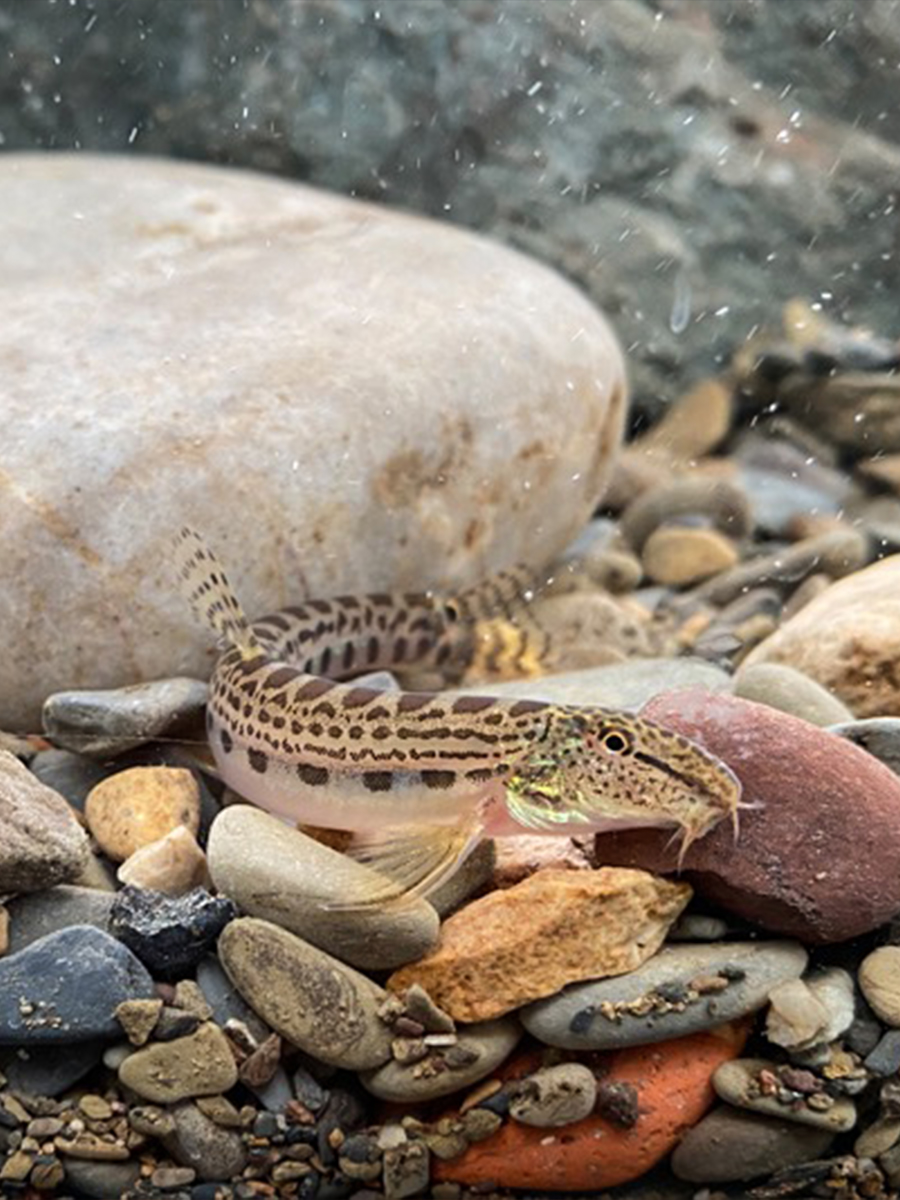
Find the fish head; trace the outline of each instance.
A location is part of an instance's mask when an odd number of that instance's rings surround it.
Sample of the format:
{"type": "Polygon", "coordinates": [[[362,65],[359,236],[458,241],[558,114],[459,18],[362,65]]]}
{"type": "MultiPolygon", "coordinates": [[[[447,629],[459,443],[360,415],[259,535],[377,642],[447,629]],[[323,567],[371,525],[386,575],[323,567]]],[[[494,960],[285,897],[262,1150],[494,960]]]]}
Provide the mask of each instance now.
{"type": "Polygon", "coordinates": [[[741,792],[740,781],[726,765],[688,738],[640,717],[598,709],[553,709],[544,731],[506,781],[506,803],[511,816],[524,827],[551,832],[599,830],[646,825],[673,825],[683,834],[682,851],[728,816],[736,828],[741,792]]]}

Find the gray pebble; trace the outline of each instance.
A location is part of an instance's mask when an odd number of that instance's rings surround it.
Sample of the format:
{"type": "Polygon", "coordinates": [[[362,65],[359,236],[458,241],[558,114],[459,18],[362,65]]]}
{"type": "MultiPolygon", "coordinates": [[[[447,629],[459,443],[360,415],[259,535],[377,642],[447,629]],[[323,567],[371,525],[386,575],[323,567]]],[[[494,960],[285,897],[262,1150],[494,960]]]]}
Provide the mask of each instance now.
{"type": "Polygon", "coordinates": [[[522,1124],[537,1127],[557,1127],[573,1123],[583,1119],[592,1113],[597,1097],[597,1085],[593,1072],[583,1064],[571,1062],[542,1069],[516,1082],[509,1110],[510,1117],[522,1124]]]}
{"type": "Polygon", "coordinates": [[[223,810],[213,823],[207,847],[209,871],[219,892],[230,897],[245,913],[279,925],[342,960],[360,968],[391,969],[424,956],[437,941],[439,923],[437,912],[421,897],[403,905],[374,905],[352,908],[356,899],[362,904],[380,884],[377,876],[369,869],[251,805],[234,805],[223,810]]]}
{"type": "Polygon", "coordinates": [[[859,746],[877,758],[896,774],[900,774],[900,718],[879,717],[861,720],[850,720],[829,726],[829,731],[843,737],[859,746]]]}
{"type": "Polygon", "coordinates": [[[811,993],[824,1008],[828,1016],[828,1021],[821,1038],[822,1042],[831,1043],[843,1035],[853,1023],[856,1013],[856,996],[854,979],[848,972],[840,968],[832,967],[809,974],[805,981],[811,993]]]}
{"type": "Polygon", "coordinates": [[[713,1074],[713,1085],[718,1096],[728,1104],[767,1116],[829,1131],[833,1134],[846,1132],[855,1126],[857,1118],[855,1105],[847,1097],[840,1097],[827,1104],[832,1098],[819,1093],[823,1104],[817,1105],[815,1093],[797,1104],[781,1102],[777,1095],[760,1095],[755,1083],[761,1070],[776,1073],[778,1065],[765,1059],[732,1059],[720,1065],[713,1074]]]}
{"type": "Polygon", "coordinates": [[[166,1151],[181,1165],[194,1168],[203,1181],[226,1181],[242,1172],[246,1163],[246,1153],[240,1132],[221,1127],[201,1112],[195,1104],[188,1102],[176,1105],[171,1109],[175,1131],[164,1140],[166,1151]]]}
{"type": "Polygon", "coordinates": [[[900,1029],[892,1029],[885,1032],[863,1061],[867,1070],[880,1077],[887,1077],[895,1075],[900,1069],[900,1029]]]}
{"type": "Polygon", "coordinates": [[[105,1200],[127,1194],[137,1182],[141,1174],[141,1164],[136,1161],[117,1162],[109,1161],[96,1161],[65,1156],[66,1183],[80,1195],[96,1200],[105,1200]]]}
{"type": "Polygon", "coordinates": [[[731,692],[732,678],[719,667],[699,657],[632,659],[621,663],[529,679],[491,684],[491,695],[531,699],[563,704],[587,704],[618,709],[637,710],[659,693],[691,687],[700,687],[710,692],[731,692]]]}
{"type": "Polygon", "coordinates": [[[526,1030],[546,1044],[573,1049],[611,1049],[660,1041],[711,1028],[762,1008],[773,986],[802,974],[808,958],[804,948],[794,941],[667,945],[635,971],[620,976],[572,985],[554,996],[527,1005],[519,1014],[526,1030]],[[690,984],[700,980],[704,992],[691,998],[690,984]],[[657,998],[651,1011],[641,1012],[641,1001],[657,998]],[[636,1006],[637,1012],[628,1012],[628,1005],[636,1006]]]}
{"type": "Polygon", "coordinates": [[[48,934],[76,925],[89,925],[109,933],[109,915],[115,898],[113,893],[82,887],[61,885],[17,897],[6,903],[9,914],[9,953],[15,953],[48,934]]]}
{"type": "Polygon", "coordinates": [[[196,980],[212,1010],[215,1022],[224,1028],[231,1019],[246,1025],[253,1039],[260,1044],[272,1031],[245,1001],[225,972],[215,956],[207,955],[197,965],[196,980]]]}
{"type": "Polygon", "coordinates": [[[436,1063],[455,1064],[435,1071],[424,1069],[422,1061],[406,1065],[392,1060],[374,1071],[363,1072],[361,1080],[366,1089],[380,1099],[398,1102],[422,1102],[448,1095],[469,1086],[486,1076],[508,1057],[521,1036],[521,1029],[514,1017],[503,1018],[470,1025],[460,1029],[457,1044],[445,1049],[436,1049],[431,1056],[436,1063]]]}
{"type": "Polygon", "coordinates": [[[15,954],[0,959],[0,1044],[27,1045],[46,1043],[67,1043],[99,1038],[113,1039],[121,1036],[121,1028],[113,1013],[117,1005],[125,1000],[155,997],[154,981],[139,960],[119,941],[92,926],[73,926],[44,937],[15,954]]]}
{"type": "Polygon", "coordinates": [[[715,1109],[689,1130],[672,1154],[671,1167],[678,1179],[704,1185],[752,1180],[824,1155],[834,1137],[832,1132],[742,1111],[724,1105],[715,1109]]]}
{"type": "Polygon", "coordinates": [[[712,942],[721,941],[733,931],[733,926],[723,919],[689,912],[681,916],[669,930],[667,940],[671,942],[712,942]]]}
{"type": "Polygon", "coordinates": [[[53,748],[37,753],[30,763],[30,770],[40,781],[60,794],[76,809],[83,812],[86,798],[94,786],[112,772],[109,767],[67,750],[53,748]]]}
{"type": "Polygon", "coordinates": [[[218,950],[220,962],[246,1001],[270,1027],[298,1047],[322,1062],[352,1070],[364,1070],[385,1064],[391,1055],[391,1032],[377,1013],[388,994],[365,976],[339,960],[272,923],[251,917],[242,917],[229,923],[219,937],[218,950]]]}
{"type": "Polygon", "coordinates": [[[745,699],[762,703],[820,726],[830,726],[838,722],[852,720],[852,714],[846,706],[818,682],[794,668],[784,664],[763,662],[742,666],[735,677],[734,695],[745,699]]]}
{"type": "Polygon", "coordinates": [[[42,717],[45,733],[56,745],[87,756],[103,757],[122,753],[175,728],[179,724],[201,716],[206,702],[207,684],[184,676],[109,690],[59,692],[49,696],[43,704],[42,717]]]}

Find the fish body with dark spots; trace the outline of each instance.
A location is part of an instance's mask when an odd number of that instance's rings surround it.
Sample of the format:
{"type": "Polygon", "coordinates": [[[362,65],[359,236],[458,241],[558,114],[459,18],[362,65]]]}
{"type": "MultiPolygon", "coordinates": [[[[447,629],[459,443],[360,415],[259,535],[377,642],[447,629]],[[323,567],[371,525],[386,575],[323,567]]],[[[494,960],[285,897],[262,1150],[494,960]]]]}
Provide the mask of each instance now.
{"type": "MultiPolygon", "coordinates": [[[[424,661],[440,667],[473,649],[465,627],[483,617],[509,619],[516,615],[517,596],[534,590],[516,571],[505,572],[460,596],[444,600],[429,593],[348,597],[306,602],[250,624],[215,557],[195,532],[184,528],[175,543],[182,586],[195,611],[226,644],[212,675],[206,723],[213,753],[223,779],[242,796],[289,821],[352,831],[356,836],[351,854],[371,863],[385,883],[372,902],[428,892],[451,873],[480,838],[535,831],[556,835],[646,824],[673,826],[685,849],[726,816],[737,825],[741,786],[728,767],[682,736],[631,714],[465,694],[386,691],[341,681],[360,671],[424,661]]],[[[533,655],[545,636],[523,608],[521,655],[533,655]]]]}

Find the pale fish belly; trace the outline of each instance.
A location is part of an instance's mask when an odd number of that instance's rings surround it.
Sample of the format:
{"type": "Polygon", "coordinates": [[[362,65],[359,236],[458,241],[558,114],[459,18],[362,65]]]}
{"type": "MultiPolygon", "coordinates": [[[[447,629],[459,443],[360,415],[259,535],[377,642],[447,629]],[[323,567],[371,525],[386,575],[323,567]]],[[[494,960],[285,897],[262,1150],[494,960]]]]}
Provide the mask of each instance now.
{"type": "Polygon", "coordinates": [[[217,767],[224,782],[242,797],[288,822],[361,832],[373,832],[394,825],[454,825],[465,821],[475,813],[483,810],[486,824],[491,824],[490,815],[505,810],[503,784],[495,780],[477,784],[463,779],[441,789],[425,786],[417,772],[381,772],[391,782],[382,790],[372,790],[361,773],[330,771],[326,783],[305,782],[296,764],[281,761],[275,756],[267,756],[265,771],[252,764],[248,754],[238,743],[225,755],[217,737],[211,743],[217,767]]]}

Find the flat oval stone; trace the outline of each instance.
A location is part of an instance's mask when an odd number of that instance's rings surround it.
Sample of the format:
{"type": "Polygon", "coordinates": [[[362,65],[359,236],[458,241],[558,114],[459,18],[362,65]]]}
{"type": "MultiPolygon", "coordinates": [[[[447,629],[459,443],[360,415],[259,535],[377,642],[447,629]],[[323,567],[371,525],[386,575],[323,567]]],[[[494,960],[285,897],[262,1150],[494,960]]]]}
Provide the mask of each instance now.
{"type": "MultiPolygon", "coordinates": [[[[733,685],[732,678],[719,667],[699,657],[634,659],[609,665],[542,676],[538,678],[506,681],[490,684],[490,694],[499,696],[540,700],[562,704],[587,704],[618,709],[637,710],[659,693],[690,687],[701,687],[708,692],[731,692],[733,685]]],[[[470,689],[483,694],[485,687],[470,689]]]]}
{"type": "Polygon", "coordinates": [[[423,1062],[405,1064],[392,1060],[376,1070],[362,1073],[361,1081],[368,1091],[383,1100],[398,1102],[423,1102],[453,1093],[469,1086],[491,1073],[508,1057],[521,1037],[521,1027],[513,1017],[501,1018],[460,1028],[457,1042],[435,1056],[443,1065],[439,1070],[422,1069],[423,1062]]]}
{"type": "Polygon", "coordinates": [[[142,683],[119,689],[54,693],[46,699],[42,712],[43,729],[55,745],[84,755],[100,757],[122,753],[164,733],[184,721],[202,715],[207,696],[207,684],[196,679],[178,677],[142,683]]]}
{"type": "Polygon", "coordinates": [[[832,1132],[746,1112],[722,1105],[711,1112],[686,1133],[672,1156],[671,1167],[678,1179],[700,1184],[739,1182],[769,1175],[773,1172],[824,1156],[834,1136],[832,1132]]]}
{"type": "Polygon", "coordinates": [[[820,684],[800,671],[781,663],[757,663],[741,667],[735,678],[734,694],[792,714],[818,726],[830,726],[836,723],[852,720],[852,714],[845,705],[820,684]]]}
{"type": "Polygon", "coordinates": [[[850,1131],[856,1123],[857,1117],[855,1105],[848,1097],[826,1098],[832,1101],[830,1106],[817,1109],[811,1102],[816,1094],[782,1104],[776,1095],[761,1094],[757,1081],[761,1071],[774,1076],[778,1065],[767,1060],[754,1058],[741,1058],[719,1065],[713,1076],[713,1084],[719,1097],[731,1105],[768,1116],[838,1133],[850,1131]]]}
{"type": "Polygon", "coordinates": [[[437,941],[439,922],[435,909],[422,898],[402,906],[330,907],[364,902],[372,893],[372,884],[377,882],[372,871],[251,805],[233,805],[223,810],[213,823],[207,847],[208,865],[217,890],[232,899],[243,912],[281,926],[348,963],[361,968],[392,969],[427,954],[437,941]]]}
{"type": "MultiPolygon", "coordinates": [[[[900,911],[900,779],[874,757],[844,739],[789,714],[736,697],[690,690],[658,696],[645,707],[642,715],[699,742],[733,769],[741,781],[746,809],[741,812],[738,842],[727,819],[691,846],[684,858],[684,872],[698,894],[764,929],[811,943],[839,942],[873,930],[900,911]]],[[[678,852],[667,831],[637,829],[596,836],[597,860],[659,872],[676,872],[678,852]]]]}
{"type": "Polygon", "coordinates": [[[564,1126],[586,1118],[593,1112],[597,1097],[597,1084],[593,1071],[584,1064],[569,1061],[542,1069],[518,1082],[510,1107],[510,1116],[521,1123],[538,1128],[564,1126]]]}
{"type": "Polygon", "coordinates": [[[377,1013],[388,993],[359,972],[274,924],[249,916],[232,921],[220,936],[218,946],[219,961],[246,1001],[270,1027],[310,1055],[324,1062],[351,1070],[375,1068],[391,1057],[391,1033],[377,1013]]]}
{"type": "Polygon", "coordinates": [[[166,1149],[176,1161],[195,1170],[199,1178],[205,1181],[225,1181],[240,1175],[246,1163],[246,1151],[239,1131],[223,1128],[204,1114],[195,1103],[180,1103],[172,1109],[175,1130],[165,1141],[166,1149]]]}
{"type": "Polygon", "coordinates": [[[63,1043],[122,1036],[114,1010],[121,1001],[155,996],[153,980],[139,960],[115,938],[91,926],[72,926],[48,935],[15,954],[0,959],[0,1044],[63,1043]]]}
{"type": "Polygon", "coordinates": [[[62,796],[40,782],[8,751],[0,751],[0,864],[0,894],[34,891],[75,880],[87,864],[90,844],[71,808],[62,796]]]}
{"type": "Polygon", "coordinates": [[[865,998],[877,1016],[891,1027],[900,1027],[900,946],[888,945],[877,948],[868,954],[861,963],[858,974],[858,982],[865,998]]]}
{"type": "Polygon", "coordinates": [[[792,942],[734,942],[730,943],[667,945],[635,971],[613,978],[572,985],[553,997],[529,1005],[518,1014],[527,1031],[546,1044],[571,1049],[610,1049],[661,1041],[713,1028],[764,1007],[770,990],[780,982],[802,976],[808,957],[802,946],[792,942]]]}
{"type": "Polygon", "coordinates": [[[119,1081],[143,1098],[157,1104],[168,1104],[196,1096],[216,1094],[227,1091],[238,1082],[238,1069],[227,1038],[214,1022],[203,1022],[194,1033],[170,1041],[153,1043],[134,1051],[119,1065],[119,1081]]]}
{"type": "Polygon", "coordinates": [[[220,552],[251,614],[268,612],[310,595],[473,583],[486,564],[545,563],[565,546],[597,505],[621,437],[626,393],[623,357],[608,323],[582,293],[546,266],[467,231],[250,172],[129,156],[5,154],[0,165],[0,242],[9,247],[1,279],[5,308],[17,315],[0,328],[0,356],[15,367],[15,385],[3,388],[4,417],[18,432],[4,462],[9,500],[3,510],[7,626],[0,670],[0,728],[36,727],[42,700],[57,688],[109,688],[149,678],[208,674],[212,640],[197,628],[168,569],[170,536],[188,517],[220,552]],[[153,520],[146,519],[148,481],[153,487],[153,520]],[[48,459],[67,464],[64,472],[47,470],[48,459]]]}

